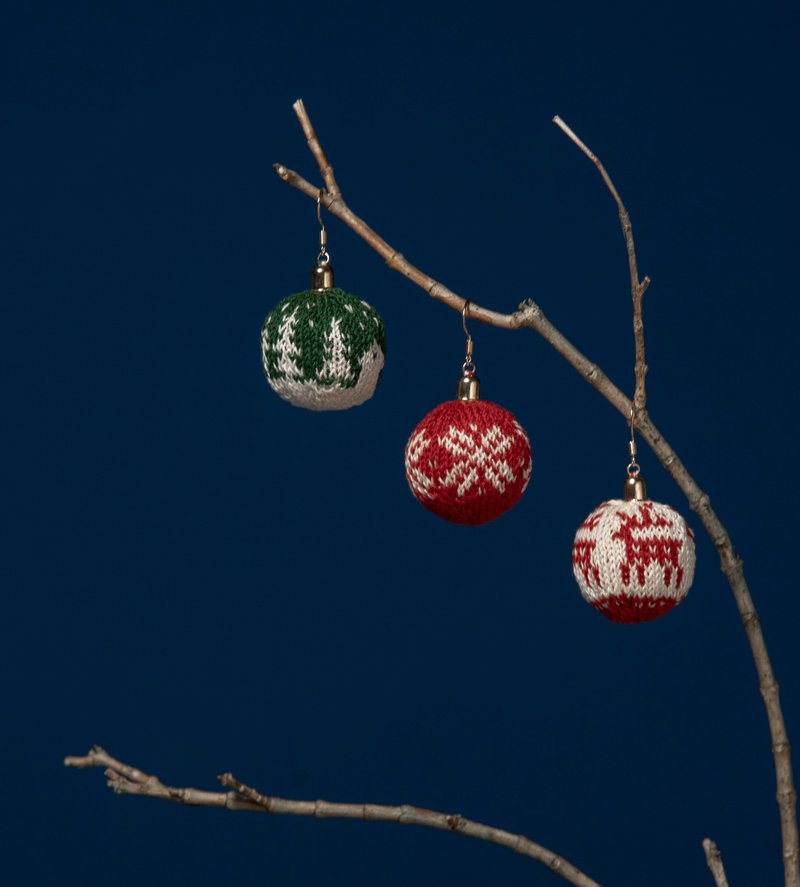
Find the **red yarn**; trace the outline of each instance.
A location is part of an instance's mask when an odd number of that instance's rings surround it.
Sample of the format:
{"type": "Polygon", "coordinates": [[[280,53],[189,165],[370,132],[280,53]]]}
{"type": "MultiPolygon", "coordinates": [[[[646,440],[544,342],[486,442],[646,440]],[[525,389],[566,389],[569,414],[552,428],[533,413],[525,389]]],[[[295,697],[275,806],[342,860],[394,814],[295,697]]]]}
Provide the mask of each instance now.
{"type": "Polygon", "coordinates": [[[531,472],[531,451],[525,432],[510,412],[489,401],[465,401],[453,400],[441,404],[424,417],[410,437],[405,450],[406,477],[413,494],[428,510],[452,522],[469,525],[478,525],[496,518],[516,503],[526,488],[531,472]]]}
{"type": "Polygon", "coordinates": [[[671,610],[679,601],[674,598],[638,598],[630,596],[608,596],[603,598],[597,598],[591,602],[594,607],[611,621],[630,624],[650,621],[660,617],[671,610]]]}

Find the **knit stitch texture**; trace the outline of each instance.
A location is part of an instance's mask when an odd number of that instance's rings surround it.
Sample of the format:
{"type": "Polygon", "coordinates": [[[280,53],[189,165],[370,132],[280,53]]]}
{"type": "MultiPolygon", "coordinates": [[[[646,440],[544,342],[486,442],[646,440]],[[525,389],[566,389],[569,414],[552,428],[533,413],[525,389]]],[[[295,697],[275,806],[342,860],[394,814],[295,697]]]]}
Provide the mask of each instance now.
{"type": "Polygon", "coordinates": [[[693,581],[696,560],[694,534],[680,515],[667,505],[649,501],[634,501],[612,500],[602,504],[590,514],[579,528],[574,539],[572,557],[574,574],[584,599],[612,621],[630,623],[649,621],[663,615],[684,599],[693,581]]]}
{"type": "Polygon", "coordinates": [[[262,362],[267,381],[280,397],[297,406],[317,411],[342,410],[361,404],[372,396],[380,379],[386,351],[385,329],[381,318],[369,304],[337,287],[321,291],[305,291],[285,297],[265,319],[261,333],[262,362]]]}
{"type": "Polygon", "coordinates": [[[493,520],[514,505],[524,492],[531,474],[531,451],[526,433],[510,412],[489,401],[465,401],[453,400],[441,404],[424,417],[412,434],[405,449],[406,476],[412,492],[425,508],[441,517],[458,524],[477,525],[493,520]]]}

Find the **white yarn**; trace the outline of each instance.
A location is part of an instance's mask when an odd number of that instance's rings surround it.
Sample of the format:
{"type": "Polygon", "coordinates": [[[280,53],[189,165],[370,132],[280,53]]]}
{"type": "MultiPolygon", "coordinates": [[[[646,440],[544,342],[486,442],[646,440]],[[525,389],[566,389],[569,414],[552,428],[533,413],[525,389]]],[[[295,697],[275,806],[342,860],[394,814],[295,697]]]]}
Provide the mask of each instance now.
{"type": "MultiPolygon", "coordinates": [[[[267,377],[269,384],[280,397],[296,406],[316,411],[327,411],[342,410],[362,404],[373,396],[385,361],[384,354],[376,342],[358,359],[361,368],[356,386],[350,387],[341,387],[337,384],[323,384],[317,381],[305,381],[288,375],[284,378],[275,380],[267,377]]],[[[344,366],[350,379],[348,363],[343,361],[344,366]]]]}

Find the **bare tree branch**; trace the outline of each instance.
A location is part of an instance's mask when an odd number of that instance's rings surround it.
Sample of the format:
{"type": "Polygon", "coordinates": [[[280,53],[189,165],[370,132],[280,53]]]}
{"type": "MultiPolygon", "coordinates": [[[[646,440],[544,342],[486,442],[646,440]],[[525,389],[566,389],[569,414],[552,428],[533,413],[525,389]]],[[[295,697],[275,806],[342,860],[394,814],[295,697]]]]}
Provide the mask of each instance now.
{"type": "Polygon", "coordinates": [[[164,785],[158,777],[144,773],[115,759],[99,746],[94,746],[86,756],[69,756],[64,759],[64,766],[82,769],[104,767],[108,787],[118,794],[139,795],[158,798],[189,806],[201,806],[220,807],[232,810],[261,810],[257,806],[231,792],[226,793],[205,791],[191,788],[176,788],[164,785]]]}
{"type": "MultiPolygon", "coordinates": [[[[652,421],[646,410],[644,343],[640,306],[649,278],[639,280],[630,221],[618,193],[599,160],[558,117],[556,122],[597,166],[617,203],[628,250],[633,298],[636,347],[636,388],[633,403],[545,317],[540,307],[528,299],[512,314],[501,314],[479,306],[470,300],[470,316],[489,324],[506,329],[530,328],[538,333],[627,420],[633,414],[635,426],[687,498],[691,509],[697,513],[719,554],[721,568],[730,585],[751,648],[771,733],[783,846],[785,887],[800,887],[800,860],[791,752],[776,682],[757,614],[744,576],[742,563],[727,532],[711,506],[710,501],[652,421]]],[[[115,791],[160,797],[180,803],[253,810],[281,804],[295,805],[293,809],[271,810],[299,815],[346,815],[358,818],[381,818],[456,831],[509,847],[544,862],[574,884],[586,887],[596,883],[559,857],[527,839],[460,818],[409,807],[382,807],[378,805],[329,805],[322,802],[297,802],[265,798],[227,775],[221,780],[235,789],[224,794],[166,787],[157,779],[117,762],[99,748],[84,758],[69,758],[64,762],[71,767],[106,766],[110,785],[115,791]]],[[[406,276],[434,298],[461,312],[466,300],[407,261],[347,206],[301,100],[293,105],[326,186],[322,201],[331,213],[341,219],[385,259],[388,266],[406,276]]],[[[291,169],[275,163],[277,174],[286,182],[316,201],[320,191],[291,169]]]]}
{"type": "MultiPolygon", "coordinates": [[[[769,723],[777,785],[776,797],[779,809],[782,835],[785,887],[800,887],[800,858],[796,810],[797,794],[794,785],[790,746],[780,703],[779,686],[775,678],[758,617],[743,571],[743,565],[725,528],[711,506],[710,498],[699,486],[650,418],[646,409],[643,328],[634,317],[637,346],[637,395],[642,405],[634,413],[636,427],[666,470],[674,479],[699,517],[719,554],[721,568],[729,583],[749,642],[769,723]]],[[[481,307],[470,300],[470,315],[486,323],[506,329],[529,327],[538,333],[591,385],[628,420],[634,405],[597,366],[587,358],[558,330],[547,320],[539,306],[528,299],[514,314],[503,315],[481,307]]],[[[403,274],[432,296],[460,312],[465,300],[412,265],[348,208],[341,196],[327,196],[323,201],[332,214],[340,218],[385,259],[389,266],[403,274]]],[[[615,187],[597,158],[562,120],[559,125],[596,164],[617,203],[628,250],[635,315],[637,302],[641,322],[641,300],[650,279],[639,280],[630,222],[615,187]]],[[[296,173],[276,163],[275,169],[284,181],[316,200],[318,191],[296,173]]],[[[294,109],[310,143],[318,141],[304,106],[299,102],[294,109]]]]}
{"type": "MultiPolygon", "coordinates": [[[[328,192],[323,192],[321,202],[331,213],[342,220],[382,257],[390,268],[404,275],[434,298],[461,312],[465,300],[434,279],[421,271],[410,263],[375,232],[361,219],[350,210],[341,195],[333,196],[328,192]]],[[[515,328],[518,324],[514,315],[504,315],[484,309],[470,300],[469,309],[469,316],[492,325],[505,328],[515,328]]],[[[281,179],[316,201],[320,189],[312,185],[296,172],[276,162],[274,168],[281,179]]],[[[306,111],[296,109],[298,116],[306,111]]]]}
{"type": "Polygon", "coordinates": [[[708,866],[711,871],[715,881],[716,887],[730,887],[727,879],[722,861],[720,852],[715,842],[707,838],[703,839],[703,846],[705,853],[708,866]]]}
{"type": "Polygon", "coordinates": [[[229,772],[217,778],[230,791],[216,792],[167,786],[156,776],[146,774],[115,759],[99,746],[95,746],[86,756],[65,758],[64,765],[79,768],[104,767],[109,786],[115,793],[139,795],[167,800],[184,805],[216,807],[231,810],[245,810],[272,814],[391,822],[427,827],[471,837],[501,846],[538,861],[576,887],[601,887],[598,883],[586,875],[562,857],[522,835],[515,834],[467,819],[457,814],[448,814],[409,805],[393,806],[373,804],[333,803],[321,800],[302,801],[266,796],[236,779],[229,772]]]}
{"type": "Polygon", "coordinates": [[[642,305],[644,293],[651,282],[649,278],[639,279],[632,227],[628,213],[615,186],[600,160],[559,116],[554,116],[553,121],[581,150],[596,166],[617,204],[619,217],[626,244],[631,285],[636,362],[635,363],[635,391],[633,400],[634,410],[638,413],[646,408],[646,376],[648,369],[645,358],[645,349],[642,305]]]}

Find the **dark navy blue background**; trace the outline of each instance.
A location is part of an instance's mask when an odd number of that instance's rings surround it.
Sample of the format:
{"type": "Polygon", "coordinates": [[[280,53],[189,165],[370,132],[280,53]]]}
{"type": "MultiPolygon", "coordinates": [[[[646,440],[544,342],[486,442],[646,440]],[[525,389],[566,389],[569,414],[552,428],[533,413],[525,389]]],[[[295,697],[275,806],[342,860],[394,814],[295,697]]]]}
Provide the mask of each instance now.
{"type": "Polygon", "coordinates": [[[303,288],[318,245],[313,203],[278,180],[270,165],[277,160],[320,182],[290,104],[302,95],[350,205],[417,265],[476,303],[507,313],[528,296],[629,394],[634,366],[627,263],[613,203],[595,169],[549,120],[558,112],[603,159],[632,213],[642,273],[654,278],[645,302],[651,415],[712,499],[743,557],[779,679],[790,736],[798,735],[796,452],[796,22],[779,3],[713,15],[700,4],[487,6],[215,3],[7,3],[2,32],[2,368],[5,418],[2,720],[5,868],[20,867],[11,883],[105,885],[560,884],[539,864],[485,844],[399,826],[259,817],[112,796],[99,773],[64,770],[61,759],[97,744],[173,784],[211,788],[226,769],[265,792],[289,797],[420,804],[519,831],[563,854],[606,886],[710,885],[700,841],[710,835],[723,849],[732,883],[780,884],[781,854],[770,740],[747,644],[713,547],[676,487],[647,451],[640,455],[652,497],[681,509],[698,533],[698,573],[686,603],[661,621],[637,627],[611,625],[583,602],[571,574],[570,547],[576,525],[601,501],[618,495],[627,459],[625,422],[535,334],[475,326],[475,357],[485,396],[511,409],[529,431],[534,477],[520,505],[493,524],[474,529],[445,524],[419,507],[404,482],[403,445],[420,417],[451,394],[464,352],[459,317],[397,275],[335,218],[327,225],[338,284],[370,301],[386,320],[389,355],[375,399],[344,414],[311,414],[279,401],[262,377],[257,339],[263,317],[282,296],[303,288]]]}

